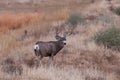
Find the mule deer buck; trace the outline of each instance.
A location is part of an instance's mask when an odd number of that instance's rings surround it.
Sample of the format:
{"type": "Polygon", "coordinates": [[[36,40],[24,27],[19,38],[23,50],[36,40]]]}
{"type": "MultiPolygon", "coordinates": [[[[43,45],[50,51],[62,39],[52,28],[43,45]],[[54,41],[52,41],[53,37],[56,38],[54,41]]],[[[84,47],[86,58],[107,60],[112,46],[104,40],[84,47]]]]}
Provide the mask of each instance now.
{"type": "Polygon", "coordinates": [[[57,41],[50,41],[46,42],[40,41],[36,42],[36,44],[34,46],[34,50],[35,54],[37,57],[37,58],[41,60],[43,57],[49,57],[53,63],[53,58],[66,44],[66,33],[64,33],[63,37],[59,36],[57,32],[55,37],[57,41]]]}

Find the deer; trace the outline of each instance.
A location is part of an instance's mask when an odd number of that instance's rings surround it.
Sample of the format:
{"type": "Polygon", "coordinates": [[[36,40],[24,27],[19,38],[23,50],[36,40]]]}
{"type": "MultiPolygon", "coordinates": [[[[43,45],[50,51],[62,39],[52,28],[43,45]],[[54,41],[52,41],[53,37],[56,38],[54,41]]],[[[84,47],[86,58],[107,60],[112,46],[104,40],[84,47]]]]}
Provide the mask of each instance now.
{"type": "Polygon", "coordinates": [[[63,37],[59,36],[57,32],[55,36],[56,40],[57,41],[46,41],[48,42],[41,41],[37,41],[34,46],[34,52],[36,57],[39,58],[40,62],[42,58],[45,57],[49,57],[51,61],[51,63],[53,63],[53,59],[56,54],[61,50],[63,49],[66,44],[66,34],[64,31],[63,37]]]}

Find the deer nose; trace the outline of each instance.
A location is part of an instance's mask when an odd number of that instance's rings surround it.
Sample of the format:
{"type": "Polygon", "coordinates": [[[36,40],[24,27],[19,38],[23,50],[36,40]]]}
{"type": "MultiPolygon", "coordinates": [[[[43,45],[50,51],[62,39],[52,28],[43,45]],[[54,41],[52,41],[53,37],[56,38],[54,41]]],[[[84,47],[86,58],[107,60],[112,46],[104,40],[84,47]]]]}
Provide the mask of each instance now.
{"type": "Polygon", "coordinates": [[[64,45],[66,45],[66,41],[63,41],[64,45]]]}
{"type": "Polygon", "coordinates": [[[66,45],[66,43],[63,44],[66,45]]]}

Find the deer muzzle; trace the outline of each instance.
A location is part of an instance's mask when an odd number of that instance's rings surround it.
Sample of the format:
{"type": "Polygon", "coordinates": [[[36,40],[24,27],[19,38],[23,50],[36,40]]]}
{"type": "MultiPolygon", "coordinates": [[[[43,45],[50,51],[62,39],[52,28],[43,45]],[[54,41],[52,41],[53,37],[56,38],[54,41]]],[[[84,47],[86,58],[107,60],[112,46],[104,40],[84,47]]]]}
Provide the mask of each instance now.
{"type": "Polygon", "coordinates": [[[63,41],[64,45],[66,45],[66,41],[63,41]]]}

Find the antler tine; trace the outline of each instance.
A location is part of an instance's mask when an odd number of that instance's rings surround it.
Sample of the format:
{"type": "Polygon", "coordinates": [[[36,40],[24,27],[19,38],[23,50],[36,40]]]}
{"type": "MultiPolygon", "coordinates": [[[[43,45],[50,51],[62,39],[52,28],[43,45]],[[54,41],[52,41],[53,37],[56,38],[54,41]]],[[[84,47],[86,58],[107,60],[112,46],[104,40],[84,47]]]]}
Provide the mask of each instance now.
{"type": "Polygon", "coordinates": [[[64,32],[63,36],[66,37],[73,35],[71,34],[73,33],[69,33],[67,30],[66,32],[64,32]]]}
{"type": "Polygon", "coordinates": [[[55,34],[58,35],[59,33],[59,31],[57,27],[55,29],[55,34]]]}

